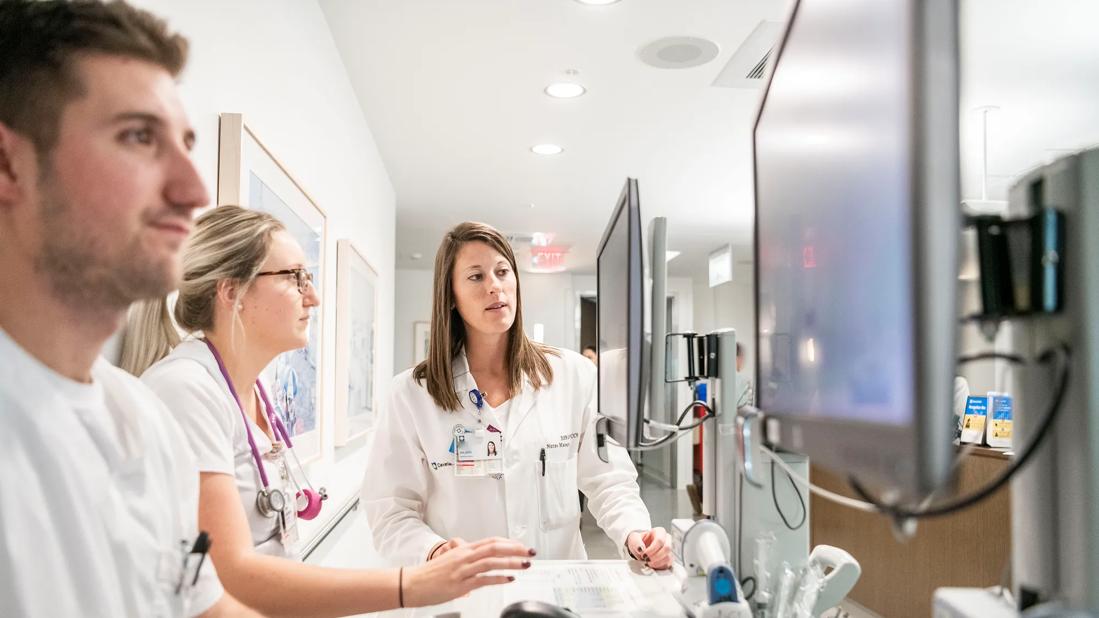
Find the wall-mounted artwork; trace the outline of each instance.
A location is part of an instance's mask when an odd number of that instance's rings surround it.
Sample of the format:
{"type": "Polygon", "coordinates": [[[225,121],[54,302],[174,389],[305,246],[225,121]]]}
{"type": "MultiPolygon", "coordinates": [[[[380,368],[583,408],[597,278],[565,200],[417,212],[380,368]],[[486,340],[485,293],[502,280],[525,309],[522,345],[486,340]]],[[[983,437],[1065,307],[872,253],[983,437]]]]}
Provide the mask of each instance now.
{"type": "Polygon", "coordinates": [[[418,321],[413,323],[413,366],[417,365],[428,357],[430,334],[430,322],[418,321]]]}
{"type": "MultiPolygon", "coordinates": [[[[288,171],[260,141],[239,114],[221,114],[219,153],[218,205],[234,204],[270,213],[282,222],[304,251],[307,269],[312,273],[317,296],[324,298],[324,261],[326,237],[326,216],[288,171]]],[[[323,305],[312,314],[307,347],[279,355],[261,374],[277,412],[286,425],[300,459],[307,462],[319,455],[325,414],[321,394],[323,305]]]]}
{"type": "Polygon", "coordinates": [[[336,389],[336,420],[335,445],[341,446],[367,432],[373,425],[376,412],[375,392],[377,347],[376,342],[378,294],[377,273],[349,240],[341,240],[337,242],[336,389]]]}

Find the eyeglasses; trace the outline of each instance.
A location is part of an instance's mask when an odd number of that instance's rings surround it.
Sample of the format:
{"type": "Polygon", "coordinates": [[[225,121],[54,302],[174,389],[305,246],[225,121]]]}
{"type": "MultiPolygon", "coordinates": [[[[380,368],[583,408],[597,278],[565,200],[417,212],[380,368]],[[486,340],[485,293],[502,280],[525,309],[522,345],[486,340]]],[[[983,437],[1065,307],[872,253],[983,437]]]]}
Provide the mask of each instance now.
{"type": "Polygon", "coordinates": [[[290,275],[294,275],[298,291],[303,295],[313,287],[313,274],[304,268],[294,268],[275,271],[267,271],[256,273],[256,277],[267,276],[290,275]]]}

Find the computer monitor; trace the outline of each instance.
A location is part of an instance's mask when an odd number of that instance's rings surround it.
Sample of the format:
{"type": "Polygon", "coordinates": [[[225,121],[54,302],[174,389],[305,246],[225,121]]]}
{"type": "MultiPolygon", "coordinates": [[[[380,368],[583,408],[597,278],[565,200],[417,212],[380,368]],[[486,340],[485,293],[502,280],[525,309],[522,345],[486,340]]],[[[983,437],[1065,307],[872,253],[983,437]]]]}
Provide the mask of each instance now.
{"type": "Polygon", "coordinates": [[[644,310],[641,219],[636,179],[628,178],[599,244],[597,263],[597,341],[598,369],[598,412],[609,420],[608,433],[613,440],[628,448],[636,447],[643,438],[644,375],[643,328],[644,310]]]}
{"type": "Polygon", "coordinates": [[[798,0],[793,7],[754,128],[755,186],[755,266],[757,333],[757,390],[759,407],[768,415],[767,438],[783,448],[808,455],[815,463],[840,473],[915,494],[940,485],[949,475],[951,456],[951,398],[955,364],[957,240],[959,234],[957,5],[955,0],[798,0]]]}

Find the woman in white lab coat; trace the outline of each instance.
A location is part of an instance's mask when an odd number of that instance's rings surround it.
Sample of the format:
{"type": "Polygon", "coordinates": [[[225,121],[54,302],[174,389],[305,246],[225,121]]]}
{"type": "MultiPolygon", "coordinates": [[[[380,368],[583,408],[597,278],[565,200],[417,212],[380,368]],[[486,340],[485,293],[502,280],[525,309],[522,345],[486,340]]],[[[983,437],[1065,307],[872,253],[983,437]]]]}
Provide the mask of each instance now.
{"type": "Polygon", "coordinates": [[[428,359],[395,378],[389,405],[382,411],[369,453],[361,500],[379,551],[393,561],[410,564],[438,559],[473,538],[502,535],[534,548],[542,559],[585,559],[586,554],[579,530],[580,512],[578,489],[584,493],[598,524],[624,553],[659,569],[671,567],[670,539],[663,528],[653,528],[636,481],[636,472],[624,448],[610,445],[608,464],[597,455],[595,431],[596,367],[581,355],[532,342],[523,332],[520,290],[514,254],[504,236],[488,225],[466,222],[446,234],[436,256],[431,331],[428,359]]]}
{"type": "Polygon", "coordinates": [[[484,585],[509,581],[509,576],[482,576],[486,570],[526,568],[531,554],[528,548],[504,539],[482,541],[440,569],[408,568],[370,571],[324,568],[301,563],[292,551],[296,517],[315,517],[321,504],[292,455],[292,443],[258,375],[278,354],[306,346],[311,311],[320,304],[300,246],[279,221],[266,213],[224,205],[200,216],[183,254],[184,276],[174,308],[175,323],[192,335],[181,341],[163,301],[134,308],[123,351],[123,367],[141,377],[164,402],[180,423],[199,464],[199,525],[213,540],[210,553],[224,587],[239,599],[269,615],[334,616],[443,602],[484,585]]]}

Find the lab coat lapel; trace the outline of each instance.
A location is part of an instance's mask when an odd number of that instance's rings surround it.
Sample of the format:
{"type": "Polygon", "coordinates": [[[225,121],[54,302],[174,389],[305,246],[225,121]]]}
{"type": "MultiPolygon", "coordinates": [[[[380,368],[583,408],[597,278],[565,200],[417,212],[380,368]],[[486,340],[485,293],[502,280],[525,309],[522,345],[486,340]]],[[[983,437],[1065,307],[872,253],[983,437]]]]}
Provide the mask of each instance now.
{"type": "MultiPolygon", "coordinates": [[[[524,377],[520,391],[514,397],[510,408],[505,437],[505,441],[510,441],[516,434],[519,427],[534,408],[536,400],[532,386],[528,378],[524,377]]],[[[455,391],[462,403],[463,409],[467,407],[476,413],[476,408],[469,398],[469,391],[477,386],[468,367],[468,361],[464,350],[457,354],[452,362],[453,380],[455,391]]]]}
{"type": "Polygon", "coordinates": [[[476,385],[468,366],[468,361],[464,351],[460,351],[453,359],[452,364],[453,387],[463,409],[470,408],[476,415],[477,409],[470,399],[470,392],[476,385]]]}
{"type": "Polygon", "coordinates": [[[516,395],[510,411],[510,418],[508,419],[505,440],[511,441],[517,433],[519,428],[534,408],[536,401],[532,387],[528,379],[524,377],[520,391],[516,395]]]}

